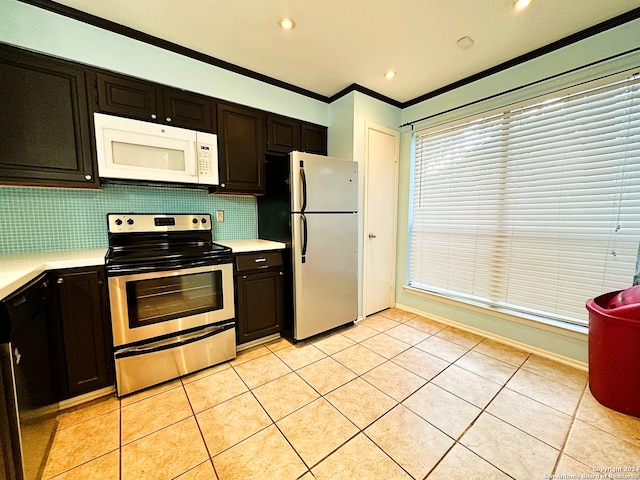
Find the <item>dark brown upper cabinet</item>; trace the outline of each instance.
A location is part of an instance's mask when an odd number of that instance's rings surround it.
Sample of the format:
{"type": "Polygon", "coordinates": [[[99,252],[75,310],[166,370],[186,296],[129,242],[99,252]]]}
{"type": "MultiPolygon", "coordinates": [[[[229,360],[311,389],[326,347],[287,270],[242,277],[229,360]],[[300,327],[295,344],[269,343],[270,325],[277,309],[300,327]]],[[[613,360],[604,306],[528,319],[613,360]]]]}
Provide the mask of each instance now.
{"type": "Polygon", "coordinates": [[[272,115],[267,115],[267,151],[271,153],[288,153],[300,149],[300,122],[289,118],[272,115]]]}
{"type": "Polygon", "coordinates": [[[311,153],[326,155],[327,151],[327,127],[303,122],[291,118],[274,115],[267,115],[267,152],[276,154],[283,153],[288,153],[295,150],[311,153]]]}
{"type": "Polygon", "coordinates": [[[98,72],[95,76],[95,83],[97,91],[97,107],[99,111],[178,127],[211,132],[216,132],[216,119],[215,104],[210,98],[153,83],[122,76],[98,72]]]}
{"type": "Polygon", "coordinates": [[[216,193],[245,194],[259,195],[264,194],[265,187],[264,180],[265,145],[264,133],[265,115],[259,111],[237,105],[218,103],[217,108],[220,185],[214,189],[216,193]]]}
{"type": "Polygon", "coordinates": [[[0,46],[0,129],[1,133],[0,150],[0,184],[67,187],[100,188],[92,158],[92,141],[93,133],[90,128],[85,72],[81,66],[68,62],[6,46],[0,46]]]}
{"type": "Polygon", "coordinates": [[[301,125],[301,146],[300,150],[308,153],[312,153],[322,155],[327,155],[327,135],[328,131],[327,127],[302,122],[301,125]]]}

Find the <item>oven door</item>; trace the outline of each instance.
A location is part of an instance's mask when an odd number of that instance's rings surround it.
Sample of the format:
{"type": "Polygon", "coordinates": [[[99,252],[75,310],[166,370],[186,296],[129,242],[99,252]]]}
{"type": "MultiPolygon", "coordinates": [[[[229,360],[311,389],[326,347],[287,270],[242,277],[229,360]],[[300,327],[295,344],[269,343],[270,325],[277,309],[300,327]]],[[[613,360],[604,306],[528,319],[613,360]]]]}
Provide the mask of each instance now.
{"type": "Polygon", "coordinates": [[[108,278],[114,345],[116,347],[145,341],[158,337],[177,334],[184,331],[234,318],[233,269],[232,263],[191,268],[114,276],[108,278]]]}

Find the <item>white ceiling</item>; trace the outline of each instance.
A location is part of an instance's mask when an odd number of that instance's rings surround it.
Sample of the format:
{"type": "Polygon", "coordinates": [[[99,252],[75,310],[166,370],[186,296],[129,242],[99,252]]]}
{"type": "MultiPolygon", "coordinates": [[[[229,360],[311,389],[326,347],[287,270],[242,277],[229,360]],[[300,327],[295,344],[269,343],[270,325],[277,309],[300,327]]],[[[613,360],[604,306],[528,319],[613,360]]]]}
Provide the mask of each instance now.
{"type": "Polygon", "coordinates": [[[528,9],[518,12],[512,8],[512,0],[181,0],[57,0],[62,4],[188,48],[286,83],[329,97],[355,83],[399,102],[405,102],[532,51],[640,6],[640,0],[534,0],[528,9]],[[297,24],[294,30],[286,32],[279,29],[278,22],[282,16],[292,17],[297,24]],[[463,36],[470,36],[476,44],[466,51],[458,47],[455,42],[463,36]],[[398,71],[395,79],[387,81],[382,74],[389,69],[398,71]]]}

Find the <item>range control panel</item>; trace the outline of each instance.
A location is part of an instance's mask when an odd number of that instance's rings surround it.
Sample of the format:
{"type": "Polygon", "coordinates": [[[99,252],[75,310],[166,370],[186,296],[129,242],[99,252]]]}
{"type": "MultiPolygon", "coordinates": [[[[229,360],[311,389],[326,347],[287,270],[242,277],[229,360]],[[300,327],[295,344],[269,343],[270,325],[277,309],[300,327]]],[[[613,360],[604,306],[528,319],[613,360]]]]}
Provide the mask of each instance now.
{"type": "Polygon", "coordinates": [[[189,231],[198,230],[211,230],[211,214],[156,214],[112,213],[107,215],[108,233],[158,232],[189,231]]]}

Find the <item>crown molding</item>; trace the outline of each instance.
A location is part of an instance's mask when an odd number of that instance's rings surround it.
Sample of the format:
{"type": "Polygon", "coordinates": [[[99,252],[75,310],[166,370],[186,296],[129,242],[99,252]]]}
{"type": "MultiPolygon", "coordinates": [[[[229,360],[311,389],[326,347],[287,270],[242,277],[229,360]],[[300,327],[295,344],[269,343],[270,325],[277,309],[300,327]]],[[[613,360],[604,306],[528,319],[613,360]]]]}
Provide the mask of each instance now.
{"type": "Polygon", "coordinates": [[[226,70],[329,104],[354,91],[359,92],[398,108],[403,109],[508,69],[624,24],[640,18],[640,7],[639,7],[527,53],[465,78],[434,90],[407,101],[401,102],[354,83],[337,93],[329,97],[222,60],[122,25],[49,0],[17,0],[20,2],[34,6],[146,43],[226,70]]]}

